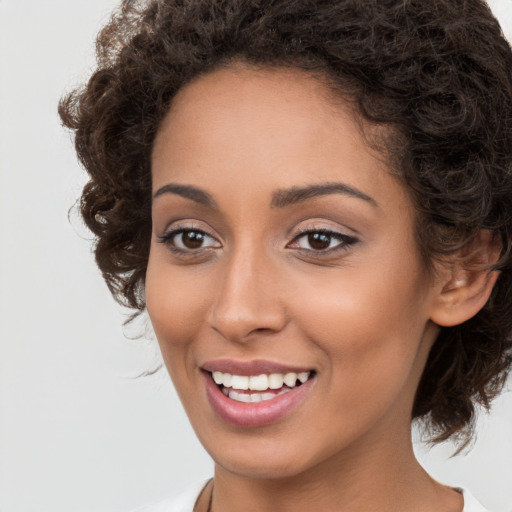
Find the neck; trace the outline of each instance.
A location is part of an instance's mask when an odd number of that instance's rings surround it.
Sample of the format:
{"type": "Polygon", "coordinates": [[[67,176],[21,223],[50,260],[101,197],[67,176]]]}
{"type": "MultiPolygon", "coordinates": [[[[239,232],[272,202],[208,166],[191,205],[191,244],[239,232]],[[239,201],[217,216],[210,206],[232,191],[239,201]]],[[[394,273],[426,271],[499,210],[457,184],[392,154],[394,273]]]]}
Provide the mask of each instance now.
{"type": "Polygon", "coordinates": [[[463,506],[462,498],[452,490],[434,481],[423,469],[414,457],[410,436],[399,433],[394,439],[407,439],[401,446],[394,442],[384,443],[378,439],[372,440],[367,439],[346,451],[300,473],[281,478],[268,479],[243,476],[216,466],[214,481],[214,495],[212,511],[233,512],[243,510],[247,512],[309,512],[316,509],[325,512],[338,512],[345,509],[354,512],[394,512],[415,510],[415,512],[460,512],[463,506]]]}

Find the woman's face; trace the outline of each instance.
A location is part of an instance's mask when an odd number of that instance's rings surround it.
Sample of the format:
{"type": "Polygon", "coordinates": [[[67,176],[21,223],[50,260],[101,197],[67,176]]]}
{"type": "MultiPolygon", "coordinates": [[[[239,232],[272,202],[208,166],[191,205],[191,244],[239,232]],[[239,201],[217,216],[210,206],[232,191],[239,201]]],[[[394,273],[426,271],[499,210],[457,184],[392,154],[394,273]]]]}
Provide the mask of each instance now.
{"type": "Polygon", "coordinates": [[[167,367],[197,435],[219,466],[238,475],[275,477],[295,475],[315,467],[328,466],[370,450],[378,452],[408,441],[414,394],[437,329],[429,319],[436,292],[422,266],[414,235],[414,211],[406,190],[364,142],[359,125],[339,99],[336,103],[325,86],[299,70],[259,70],[241,66],[219,70],[201,77],[181,90],[159,131],[153,152],[153,232],[146,284],[147,306],[167,367]]]}

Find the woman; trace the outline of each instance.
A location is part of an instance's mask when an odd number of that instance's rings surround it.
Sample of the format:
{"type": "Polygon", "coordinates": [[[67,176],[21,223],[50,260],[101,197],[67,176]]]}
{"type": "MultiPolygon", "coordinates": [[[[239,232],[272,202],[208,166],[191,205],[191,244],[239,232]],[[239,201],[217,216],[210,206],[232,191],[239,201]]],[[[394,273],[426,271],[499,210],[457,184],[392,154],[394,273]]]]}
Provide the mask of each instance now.
{"type": "Polygon", "coordinates": [[[503,385],[511,363],[512,131],[512,53],[488,7],[478,0],[339,1],[155,0],[146,2],[126,1],[98,38],[99,65],[86,86],[61,101],[60,114],[65,124],[75,132],[78,155],[91,177],[81,197],[81,214],[97,238],[96,259],[115,298],[139,314],[147,309],[168,370],[199,438],[216,463],[213,480],[150,510],[239,511],[483,511],[467,491],[443,486],[425,473],[414,457],[410,435],[412,419],[423,422],[436,442],[456,437],[462,445],[471,438],[475,403],[488,407],[503,385]]]}

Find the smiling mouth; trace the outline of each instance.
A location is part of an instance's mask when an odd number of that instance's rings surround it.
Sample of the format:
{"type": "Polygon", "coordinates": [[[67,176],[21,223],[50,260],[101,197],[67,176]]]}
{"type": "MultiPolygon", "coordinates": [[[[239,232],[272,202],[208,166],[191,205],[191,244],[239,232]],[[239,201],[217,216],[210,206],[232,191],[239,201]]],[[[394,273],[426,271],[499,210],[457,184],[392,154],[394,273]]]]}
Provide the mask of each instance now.
{"type": "Polygon", "coordinates": [[[248,403],[254,403],[272,400],[297,388],[304,384],[309,380],[314,377],[315,372],[311,371],[296,373],[291,372],[287,373],[277,373],[254,375],[249,376],[245,375],[236,375],[213,370],[211,374],[212,379],[223,394],[234,401],[248,403]]]}

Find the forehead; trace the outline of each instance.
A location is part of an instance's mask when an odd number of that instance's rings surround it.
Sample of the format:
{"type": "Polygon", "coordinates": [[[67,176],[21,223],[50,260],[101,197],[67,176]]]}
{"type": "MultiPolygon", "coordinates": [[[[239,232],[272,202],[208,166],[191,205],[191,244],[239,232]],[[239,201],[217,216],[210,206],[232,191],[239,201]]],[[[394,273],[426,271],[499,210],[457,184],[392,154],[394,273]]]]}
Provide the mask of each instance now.
{"type": "Polygon", "coordinates": [[[199,143],[209,139],[222,149],[221,136],[230,129],[236,132],[238,143],[241,143],[242,135],[248,140],[259,139],[263,146],[265,134],[280,130],[286,134],[291,143],[295,136],[305,135],[304,130],[310,129],[310,136],[316,131],[318,139],[328,127],[328,120],[350,115],[345,103],[340,100],[336,102],[334,94],[322,82],[303,71],[295,68],[258,68],[241,64],[231,67],[218,69],[208,74],[200,76],[180,90],[172,101],[172,105],[159,130],[155,146],[156,150],[163,138],[176,142],[190,131],[194,132],[194,142],[199,143]],[[180,128],[181,136],[173,129],[177,124],[180,128]],[[215,140],[215,133],[220,136],[215,140]]]}
{"type": "Polygon", "coordinates": [[[181,183],[216,186],[220,184],[237,194],[251,195],[267,186],[274,189],[305,185],[312,183],[340,181],[360,189],[369,195],[385,195],[388,190],[390,200],[396,201],[396,194],[404,195],[404,188],[390,175],[389,170],[381,155],[368,147],[362,133],[361,124],[346,102],[338,96],[320,79],[295,68],[277,68],[263,69],[242,65],[223,68],[198,78],[178,92],[158,132],[153,153],[153,191],[171,181],[181,183]]]}

